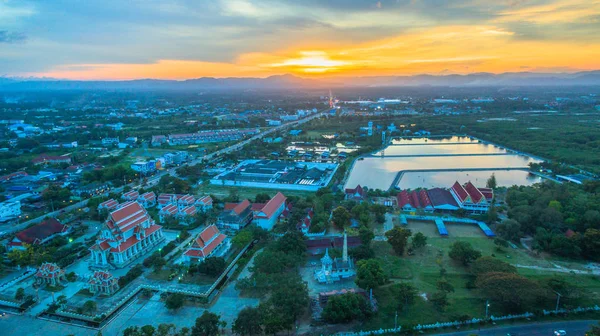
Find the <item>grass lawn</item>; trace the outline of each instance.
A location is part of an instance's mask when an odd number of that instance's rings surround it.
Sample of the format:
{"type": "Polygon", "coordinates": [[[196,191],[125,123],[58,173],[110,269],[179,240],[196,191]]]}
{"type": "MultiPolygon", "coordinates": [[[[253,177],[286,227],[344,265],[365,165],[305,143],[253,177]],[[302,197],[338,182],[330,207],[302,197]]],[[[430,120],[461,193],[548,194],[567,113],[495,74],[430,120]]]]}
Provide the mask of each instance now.
{"type": "Polygon", "coordinates": [[[167,268],[164,268],[157,272],[153,271],[152,271],[146,274],[146,278],[154,280],[163,281],[169,281],[169,275],[175,272],[167,268]]]}
{"type": "Polygon", "coordinates": [[[185,284],[206,285],[212,285],[216,279],[215,277],[212,277],[198,273],[197,273],[193,275],[186,274],[180,281],[180,282],[185,284]]]}
{"type": "MultiPolygon", "coordinates": [[[[577,262],[570,262],[562,260],[550,260],[535,256],[523,249],[506,249],[502,252],[498,252],[492,240],[481,237],[433,237],[429,236],[426,247],[416,251],[412,256],[397,257],[387,242],[372,242],[377,258],[390,279],[390,283],[373,291],[378,303],[379,313],[359,328],[365,330],[394,327],[394,316],[399,307],[393,292],[396,284],[402,282],[410,283],[418,289],[419,295],[430,295],[437,291],[436,284],[441,278],[439,265],[443,265],[447,272],[445,276],[447,281],[453,285],[455,292],[448,294],[449,304],[445,311],[441,312],[422,297],[417,297],[414,304],[398,312],[398,323],[405,326],[441,321],[454,321],[462,316],[477,317],[485,317],[485,298],[475,289],[467,289],[466,283],[471,279],[468,268],[454,262],[448,256],[449,246],[456,241],[468,241],[485,256],[495,255],[495,257],[510,264],[545,267],[553,267],[552,264],[569,264],[577,266],[577,262]]],[[[590,306],[598,303],[600,298],[600,277],[589,275],[579,275],[567,273],[550,272],[545,270],[518,268],[518,273],[534,281],[544,282],[552,278],[561,278],[583,290],[581,298],[575,302],[562,302],[563,307],[576,306],[590,306]]],[[[510,312],[503,311],[498,305],[491,304],[489,315],[502,315],[510,312]]],[[[553,305],[539,308],[553,309],[553,305]]]]}

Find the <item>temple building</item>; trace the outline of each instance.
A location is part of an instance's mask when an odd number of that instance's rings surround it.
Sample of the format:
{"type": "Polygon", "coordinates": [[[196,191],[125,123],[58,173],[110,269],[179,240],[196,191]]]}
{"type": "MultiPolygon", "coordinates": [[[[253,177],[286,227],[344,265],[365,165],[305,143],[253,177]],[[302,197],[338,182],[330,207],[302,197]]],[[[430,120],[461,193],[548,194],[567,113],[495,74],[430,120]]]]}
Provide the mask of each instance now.
{"type": "Polygon", "coordinates": [[[40,267],[35,275],[37,282],[53,286],[61,285],[62,282],[66,282],[66,278],[65,271],[59,267],[56,263],[44,262],[40,267]]]}
{"type": "Polygon", "coordinates": [[[95,271],[88,281],[89,289],[90,292],[96,294],[112,295],[121,288],[118,283],[118,279],[111,274],[107,271],[95,271]]]}
{"type": "Polygon", "coordinates": [[[198,236],[191,247],[184,254],[184,261],[189,262],[195,261],[200,262],[209,257],[221,257],[230,249],[231,243],[227,236],[221,233],[215,225],[210,225],[203,230],[198,236]]]}
{"type": "Polygon", "coordinates": [[[346,233],[344,231],[344,240],[342,257],[333,259],[329,255],[327,248],[324,256],[321,260],[321,269],[314,272],[314,279],[320,283],[325,283],[329,284],[356,276],[356,272],[353,260],[348,255],[348,246],[346,233]]]}
{"type": "Polygon", "coordinates": [[[239,203],[226,203],[223,210],[218,217],[217,221],[217,225],[221,228],[239,231],[248,225],[253,219],[253,212],[251,203],[247,200],[245,200],[239,203]]]}
{"type": "Polygon", "coordinates": [[[111,212],[105,222],[95,245],[90,248],[91,254],[91,266],[104,268],[109,265],[119,268],[123,267],[136,258],[142,255],[152,247],[160,243],[165,239],[162,231],[162,226],[156,224],[143,207],[137,202],[133,201],[122,204],[118,209],[111,212]]]}

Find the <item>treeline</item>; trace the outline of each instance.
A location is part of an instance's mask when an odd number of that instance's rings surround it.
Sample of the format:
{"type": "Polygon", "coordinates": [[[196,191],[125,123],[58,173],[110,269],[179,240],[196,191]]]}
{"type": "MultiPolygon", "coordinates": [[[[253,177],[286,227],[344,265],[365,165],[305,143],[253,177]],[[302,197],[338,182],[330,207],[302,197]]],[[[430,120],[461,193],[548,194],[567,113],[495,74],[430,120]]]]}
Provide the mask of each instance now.
{"type": "Polygon", "coordinates": [[[507,190],[506,202],[509,207],[508,214],[509,219],[497,224],[496,231],[503,238],[517,242],[524,236],[534,236],[533,248],[571,258],[584,258],[592,260],[600,260],[600,182],[586,182],[583,186],[571,184],[560,184],[548,182],[531,186],[512,187],[507,190]]]}

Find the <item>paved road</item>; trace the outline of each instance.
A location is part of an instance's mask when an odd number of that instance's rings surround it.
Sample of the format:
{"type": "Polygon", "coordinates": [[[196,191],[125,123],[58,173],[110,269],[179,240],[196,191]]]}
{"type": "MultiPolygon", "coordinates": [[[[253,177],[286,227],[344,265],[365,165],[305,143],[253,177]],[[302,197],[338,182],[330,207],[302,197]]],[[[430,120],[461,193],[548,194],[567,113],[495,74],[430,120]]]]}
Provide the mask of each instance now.
{"type": "Polygon", "coordinates": [[[485,336],[506,336],[507,334],[523,336],[552,336],[555,330],[565,330],[568,336],[584,336],[591,326],[599,322],[595,320],[585,320],[581,321],[571,321],[557,322],[537,323],[518,325],[500,327],[478,330],[465,331],[461,332],[437,334],[435,335],[456,336],[468,336],[472,335],[485,336]]]}

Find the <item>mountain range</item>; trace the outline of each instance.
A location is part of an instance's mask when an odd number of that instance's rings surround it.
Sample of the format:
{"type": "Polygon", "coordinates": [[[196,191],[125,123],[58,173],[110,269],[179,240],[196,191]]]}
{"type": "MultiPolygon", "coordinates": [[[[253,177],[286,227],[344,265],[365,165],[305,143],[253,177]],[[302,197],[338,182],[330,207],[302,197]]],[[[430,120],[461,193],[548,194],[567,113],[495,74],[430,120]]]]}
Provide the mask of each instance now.
{"type": "Polygon", "coordinates": [[[427,86],[462,87],[509,86],[600,86],[600,70],[574,73],[542,73],[520,72],[496,74],[488,73],[476,73],[464,75],[453,74],[449,75],[378,76],[362,77],[331,77],[322,79],[304,78],[288,74],[272,76],[264,78],[220,78],[206,77],[179,81],[175,80],[142,79],[138,80],[114,81],[89,81],[65,80],[46,78],[20,78],[0,77],[0,91],[35,91],[58,90],[233,90],[296,89],[342,87],[395,87],[410,86],[414,87],[427,86]]]}

